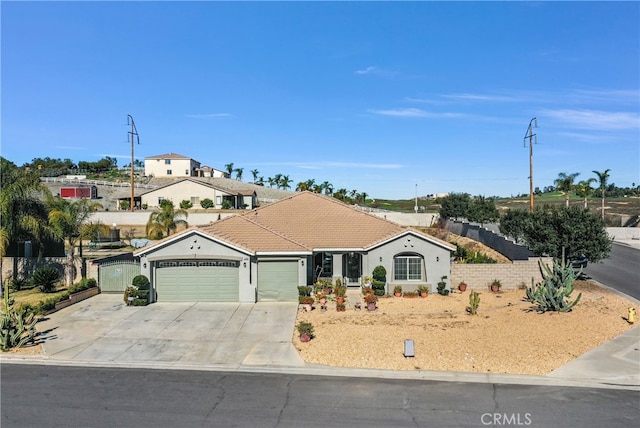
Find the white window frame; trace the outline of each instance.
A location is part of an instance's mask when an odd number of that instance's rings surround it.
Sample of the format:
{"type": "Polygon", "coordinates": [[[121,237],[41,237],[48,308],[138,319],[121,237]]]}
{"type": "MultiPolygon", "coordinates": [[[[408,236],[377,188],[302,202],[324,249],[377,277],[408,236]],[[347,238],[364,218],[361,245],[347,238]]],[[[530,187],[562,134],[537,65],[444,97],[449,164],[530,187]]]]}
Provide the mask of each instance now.
{"type": "Polygon", "coordinates": [[[423,275],[423,258],[419,255],[399,255],[394,257],[394,281],[422,281],[423,275]],[[403,269],[398,269],[398,262],[404,262],[403,269]],[[418,272],[416,272],[416,267],[418,268],[418,272]],[[402,277],[398,276],[402,273],[402,277]]]}

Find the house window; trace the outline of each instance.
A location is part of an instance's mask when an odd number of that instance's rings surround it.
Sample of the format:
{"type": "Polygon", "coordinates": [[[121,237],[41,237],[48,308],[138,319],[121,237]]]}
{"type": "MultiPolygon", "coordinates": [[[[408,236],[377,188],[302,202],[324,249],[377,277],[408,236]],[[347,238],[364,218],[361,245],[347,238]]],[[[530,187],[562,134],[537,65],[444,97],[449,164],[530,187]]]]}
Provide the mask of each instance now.
{"type": "Polygon", "coordinates": [[[169,165],[171,164],[171,160],[169,159],[165,159],[164,161],[165,165],[169,165]]]}
{"type": "Polygon", "coordinates": [[[196,205],[200,204],[200,198],[198,197],[191,197],[190,200],[191,204],[195,206],[196,205]]]}
{"type": "Polygon", "coordinates": [[[167,170],[166,173],[166,175],[172,175],[172,170],[167,170]]]}
{"type": "Polygon", "coordinates": [[[185,175],[189,176],[190,174],[190,172],[187,168],[185,171],[185,175]]]}
{"type": "Polygon", "coordinates": [[[394,257],[394,280],[399,281],[420,281],[422,278],[422,257],[415,255],[403,255],[394,257]]]}
{"type": "Polygon", "coordinates": [[[216,205],[220,206],[222,203],[222,196],[218,195],[216,197],[216,205]]]}

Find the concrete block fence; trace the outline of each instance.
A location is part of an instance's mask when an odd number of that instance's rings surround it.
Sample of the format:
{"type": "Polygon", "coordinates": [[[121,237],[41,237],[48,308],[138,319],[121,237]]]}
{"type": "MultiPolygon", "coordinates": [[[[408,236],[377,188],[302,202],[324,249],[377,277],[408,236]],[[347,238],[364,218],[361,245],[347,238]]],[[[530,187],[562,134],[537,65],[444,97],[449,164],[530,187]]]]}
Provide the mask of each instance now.
{"type": "Polygon", "coordinates": [[[504,264],[462,264],[452,263],[451,268],[451,287],[455,289],[462,280],[468,285],[468,290],[488,290],[491,282],[495,279],[500,280],[503,289],[518,289],[523,285],[531,286],[531,277],[536,283],[542,281],[542,275],[538,262],[541,261],[551,267],[553,263],[553,259],[549,257],[538,258],[536,257],[504,264]]]}

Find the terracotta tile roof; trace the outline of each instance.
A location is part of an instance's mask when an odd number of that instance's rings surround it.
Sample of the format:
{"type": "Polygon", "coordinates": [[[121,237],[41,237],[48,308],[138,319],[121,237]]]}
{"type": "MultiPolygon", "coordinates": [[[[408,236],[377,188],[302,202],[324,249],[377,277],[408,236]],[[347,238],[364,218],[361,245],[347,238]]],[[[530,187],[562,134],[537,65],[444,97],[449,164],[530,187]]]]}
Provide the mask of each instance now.
{"type": "Polygon", "coordinates": [[[297,254],[301,253],[310,252],[312,249],[285,236],[276,231],[270,229],[253,221],[249,218],[241,215],[236,215],[224,219],[198,229],[203,233],[254,253],[280,253],[293,252],[297,254]]]}
{"type": "MultiPolygon", "coordinates": [[[[345,204],[333,198],[306,191],[297,193],[280,201],[197,228],[198,232],[222,241],[251,253],[307,253],[323,249],[370,249],[409,232],[423,237],[427,240],[448,249],[455,250],[452,245],[413,228],[405,227],[345,204]]],[[[194,229],[190,229],[163,239],[152,246],[169,241],[194,229]]],[[[136,252],[136,256],[147,250],[136,252]]]]}

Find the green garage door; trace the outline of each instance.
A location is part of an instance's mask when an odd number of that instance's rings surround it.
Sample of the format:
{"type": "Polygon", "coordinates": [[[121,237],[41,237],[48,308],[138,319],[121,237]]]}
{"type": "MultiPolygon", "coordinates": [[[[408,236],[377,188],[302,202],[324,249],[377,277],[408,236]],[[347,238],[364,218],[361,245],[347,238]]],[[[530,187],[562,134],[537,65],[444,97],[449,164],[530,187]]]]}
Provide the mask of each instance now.
{"type": "Polygon", "coordinates": [[[157,295],[157,301],[162,302],[235,302],[239,300],[239,263],[234,261],[220,260],[208,260],[188,261],[165,261],[157,262],[155,273],[155,284],[157,295]]]}
{"type": "Polygon", "coordinates": [[[258,264],[258,301],[298,301],[298,291],[297,287],[299,278],[298,261],[260,261],[258,264]]]}

